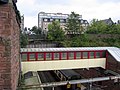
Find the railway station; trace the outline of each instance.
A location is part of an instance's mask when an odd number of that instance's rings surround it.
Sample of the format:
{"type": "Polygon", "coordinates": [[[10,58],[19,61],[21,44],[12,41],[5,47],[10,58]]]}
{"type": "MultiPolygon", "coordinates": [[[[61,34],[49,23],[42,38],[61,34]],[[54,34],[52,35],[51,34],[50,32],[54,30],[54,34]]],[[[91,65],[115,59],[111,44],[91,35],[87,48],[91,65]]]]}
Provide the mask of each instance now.
{"type": "Polygon", "coordinates": [[[22,73],[25,74],[32,71],[37,72],[39,77],[41,81],[41,84],[38,84],[40,85],[35,87],[46,87],[45,89],[46,90],[51,90],[50,87],[55,89],[56,90],[119,90],[120,86],[119,85],[120,63],[119,64],[120,58],[120,49],[115,47],[78,47],[74,48],[21,48],[21,56],[22,64],[21,62],[22,69],[22,73]],[[48,87],[50,89],[46,89],[48,87]],[[72,88],[74,89],[69,89],[72,88]]]}
{"type": "Polygon", "coordinates": [[[18,90],[19,86],[21,90],[53,90],[120,90],[120,49],[116,47],[90,47],[58,48],[21,48],[20,43],[21,18],[19,10],[17,8],[17,0],[0,0],[0,90],[18,90]],[[21,80],[21,72],[24,77],[25,81],[25,85],[22,86],[18,85],[21,80]]]}

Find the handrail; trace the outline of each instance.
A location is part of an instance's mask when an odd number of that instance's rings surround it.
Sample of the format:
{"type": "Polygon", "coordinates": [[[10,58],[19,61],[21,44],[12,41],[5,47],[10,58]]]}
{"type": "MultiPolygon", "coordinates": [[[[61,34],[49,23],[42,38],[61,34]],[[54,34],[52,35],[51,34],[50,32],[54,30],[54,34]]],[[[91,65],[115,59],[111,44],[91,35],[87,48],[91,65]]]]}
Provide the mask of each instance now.
{"type": "Polygon", "coordinates": [[[117,83],[119,78],[120,80],[120,75],[116,75],[118,76],[114,76],[102,77],[92,78],[86,79],[74,80],[68,81],[54,82],[46,83],[42,83],[38,85],[28,85],[20,87],[23,88],[29,89],[32,88],[37,88],[50,87],[55,87],[69,84],[73,84],[86,83],[96,82],[100,81],[113,80],[117,80],[117,83]]]}

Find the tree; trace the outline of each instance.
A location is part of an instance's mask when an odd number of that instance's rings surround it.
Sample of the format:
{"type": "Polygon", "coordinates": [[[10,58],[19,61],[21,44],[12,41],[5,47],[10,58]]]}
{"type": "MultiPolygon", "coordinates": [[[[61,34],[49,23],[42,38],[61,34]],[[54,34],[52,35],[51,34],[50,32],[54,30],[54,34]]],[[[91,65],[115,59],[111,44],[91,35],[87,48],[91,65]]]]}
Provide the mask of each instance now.
{"type": "Polygon", "coordinates": [[[88,29],[87,33],[94,34],[120,34],[120,25],[119,24],[115,24],[109,25],[102,21],[98,21],[97,19],[93,19],[90,24],[88,28],[88,29]]]}
{"type": "Polygon", "coordinates": [[[107,27],[107,32],[105,33],[114,34],[120,34],[120,25],[118,24],[114,24],[112,25],[107,27]]]}
{"type": "Polygon", "coordinates": [[[50,40],[56,41],[60,41],[64,40],[65,33],[60,26],[60,23],[57,21],[53,21],[51,25],[50,23],[48,26],[48,33],[47,38],[50,40]]]}
{"type": "Polygon", "coordinates": [[[66,29],[67,33],[75,34],[78,33],[82,33],[83,29],[82,31],[82,25],[81,25],[79,17],[81,15],[74,13],[76,12],[71,12],[70,16],[68,17],[66,25],[66,29]]]}
{"type": "Polygon", "coordinates": [[[20,44],[21,48],[27,47],[25,46],[28,45],[28,39],[27,34],[20,32],[20,44]]]}
{"type": "Polygon", "coordinates": [[[31,31],[33,35],[31,35],[35,38],[33,39],[45,39],[46,37],[46,36],[42,31],[42,29],[37,27],[38,26],[33,26],[32,29],[29,30],[31,31]]]}
{"type": "Polygon", "coordinates": [[[38,26],[33,26],[31,30],[29,31],[31,31],[36,35],[41,35],[42,31],[42,29],[37,27],[38,26]]]}
{"type": "Polygon", "coordinates": [[[105,33],[108,26],[105,22],[99,21],[97,19],[93,19],[90,24],[88,28],[88,29],[87,33],[96,34],[105,33]]]}

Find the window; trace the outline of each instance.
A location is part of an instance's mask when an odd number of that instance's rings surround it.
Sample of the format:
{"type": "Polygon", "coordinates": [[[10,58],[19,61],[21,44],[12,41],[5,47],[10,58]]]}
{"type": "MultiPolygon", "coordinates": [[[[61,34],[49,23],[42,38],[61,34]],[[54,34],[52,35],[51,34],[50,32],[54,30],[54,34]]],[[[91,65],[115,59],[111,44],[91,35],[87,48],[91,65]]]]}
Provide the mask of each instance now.
{"type": "Polygon", "coordinates": [[[54,53],[54,58],[55,60],[59,60],[59,53],[54,53]]]}
{"type": "Polygon", "coordinates": [[[44,60],[44,56],[43,53],[38,53],[38,60],[44,60]]]}
{"type": "Polygon", "coordinates": [[[83,24],[83,20],[79,21],[83,24]]]}
{"type": "Polygon", "coordinates": [[[80,59],[81,57],[81,52],[76,52],[76,59],[80,59]]]}
{"type": "Polygon", "coordinates": [[[34,54],[29,54],[29,59],[31,60],[35,60],[35,54],[33,53],[34,54]]]}
{"type": "Polygon", "coordinates": [[[46,60],[51,60],[52,54],[50,53],[46,53],[46,60]]]}
{"type": "Polygon", "coordinates": [[[50,22],[50,19],[46,20],[49,22],[50,22]]]}
{"type": "Polygon", "coordinates": [[[49,21],[46,19],[44,19],[44,21],[49,21]]]}
{"type": "Polygon", "coordinates": [[[50,19],[50,22],[54,21],[52,20],[54,19],[50,19]]]}
{"type": "Polygon", "coordinates": [[[96,58],[100,58],[100,52],[96,52],[96,58]]]}
{"type": "Polygon", "coordinates": [[[8,0],[0,0],[0,3],[8,3],[8,0]]]}
{"type": "Polygon", "coordinates": [[[69,59],[74,59],[74,52],[69,52],[69,59]]]}
{"type": "Polygon", "coordinates": [[[94,58],[94,52],[90,52],[90,58],[94,58]]]}
{"type": "Polygon", "coordinates": [[[87,24],[87,21],[85,19],[84,23],[87,24]]]}
{"type": "Polygon", "coordinates": [[[22,54],[21,57],[22,61],[27,61],[27,54],[22,54]]]}
{"type": "Polygon", "coordinates": [[[88,52],[83,52],[83,59],[88,58],[88,52]]]}
{"type": "Polygon", "coordinates": [[[55,21],[59,21],[59,19],[55,19],[55,21]]]}
{"type": "Polygon", "coordinates": [[[60,19],[60,23],[64,23],[64,19],[60,19]]]}
{"type": "Polygon", "coordinates": [[[106,51],[102,52],[102,56],[103,58],[106,57],[106,52],[104,52],[106,51]]]}
{"type": "Polygon", "coordinates": [[[64,23],[68,22],[66,21],[68,20],[64,19],[64,23]]]}
{"type": "Polygon", "coordinates": [[[67,59],[67,54],[68,53],[64,52],[62,54],[61,52],[62,58],[63,59],[67,59]]]}

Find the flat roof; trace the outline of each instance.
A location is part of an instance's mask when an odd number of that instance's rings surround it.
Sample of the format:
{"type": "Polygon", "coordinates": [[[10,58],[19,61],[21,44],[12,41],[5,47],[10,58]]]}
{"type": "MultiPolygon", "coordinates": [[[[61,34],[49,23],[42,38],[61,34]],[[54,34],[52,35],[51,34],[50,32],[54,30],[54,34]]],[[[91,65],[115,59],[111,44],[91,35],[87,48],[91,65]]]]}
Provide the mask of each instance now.
{"type": "Polygon", "coordinates": [[[116,47],[70,47],[66,48],[21,48],[21,52],[58,52],[71,51],[92,51],[103,50],[107,50],[116,60],[120,62],[120,49],[116,47]]]}

